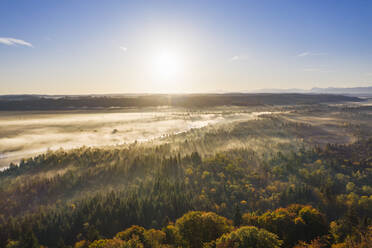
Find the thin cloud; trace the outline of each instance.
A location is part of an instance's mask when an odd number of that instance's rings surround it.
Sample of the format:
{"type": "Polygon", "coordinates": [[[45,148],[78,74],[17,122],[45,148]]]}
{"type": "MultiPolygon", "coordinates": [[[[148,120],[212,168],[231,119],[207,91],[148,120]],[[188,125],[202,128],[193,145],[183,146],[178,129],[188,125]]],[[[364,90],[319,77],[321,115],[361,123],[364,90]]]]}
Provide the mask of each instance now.
{"type": "Polygon", "coordinates": [[[238,55],[234,55],[236,56],[231,56],[233,57],[229,58],[229,61],[242,61],[247,59],[247,57],[246,56],[238,55]]]}
{"type": "Polygon", "coordinates": [[[126,47],[122,46],[118,47],[124,52],[125,52],[129,49],[126,47]]]}
{"type": "Polygon", "coordinates": [[[299,57],[304,57],[309,55],[309,52],[304,52],[297,55],[299,57]]]}
{"type": "Polygon", "coordinates": [[[327,55],[327,53],[321,53],[307,52],[303,52],[297,55],[299,57],[314,56],[320,56],[327,55]]]}
{"type": "Polygon", "coordinates": [[[30,43],[20,39],[11,38],[7,37],[0,37],[0,44],[2,44],[10,46],[15,46],[19,45],[22,46],[32,47],[34,46],[30,43]]]}

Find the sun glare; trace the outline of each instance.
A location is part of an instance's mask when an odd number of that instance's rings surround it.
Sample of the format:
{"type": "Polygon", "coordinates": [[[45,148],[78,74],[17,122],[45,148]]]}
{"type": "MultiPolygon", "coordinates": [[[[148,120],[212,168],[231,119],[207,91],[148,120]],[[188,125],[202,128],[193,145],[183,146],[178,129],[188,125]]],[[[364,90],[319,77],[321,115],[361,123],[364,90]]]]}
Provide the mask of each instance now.
{"type": "Polygon", "coordinates": [[[193,58],[189,48],[180,42],[172,42],[160,40],[161,41],[154,41],[150,44],[145,44],[142,52],[143,56],[140,60],[145,62],[146,65],[145,72],[142,76],[149,88],[151,88],[152,92],[163,93],[180,93],[188,86],[190,79],[190,74],[193,69],[192,64],[193,58]]]}
{"type": "Polygon", "coordinates": [[[171,50],[163,50],[156,53],[153,58],[152,65],[152,69],[156,80],[170,80],[175,79],[180,76],[181,73],[183,68],[182,58],[178,52],[171,50]]]}

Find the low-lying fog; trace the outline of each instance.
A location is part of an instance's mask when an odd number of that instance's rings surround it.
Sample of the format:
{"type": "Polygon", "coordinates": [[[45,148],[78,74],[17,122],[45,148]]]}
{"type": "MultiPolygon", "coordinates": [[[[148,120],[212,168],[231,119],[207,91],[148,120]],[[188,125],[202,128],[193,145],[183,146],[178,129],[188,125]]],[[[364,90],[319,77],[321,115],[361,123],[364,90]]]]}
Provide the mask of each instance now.
{"type": "Polygon", "coordinates": [[[197,112],[189,112],[173,109],[152,109],[154,110],[111,112],[103,111],[53,112],[2,112],[0,116],[0,168],[8,166],[10,162],[17,162],[22,158],[26,158],[47,151],[48,149],[71,148],[83,146],[103,146],[130,143],[137,141],[143,142],[161,137],[168,134],[174,134],[187,131],[193,128],[200,128],[212,124],[228,121],[249,119],[257,116],[260,112],[230,111],[220,110],[197,112]]]}

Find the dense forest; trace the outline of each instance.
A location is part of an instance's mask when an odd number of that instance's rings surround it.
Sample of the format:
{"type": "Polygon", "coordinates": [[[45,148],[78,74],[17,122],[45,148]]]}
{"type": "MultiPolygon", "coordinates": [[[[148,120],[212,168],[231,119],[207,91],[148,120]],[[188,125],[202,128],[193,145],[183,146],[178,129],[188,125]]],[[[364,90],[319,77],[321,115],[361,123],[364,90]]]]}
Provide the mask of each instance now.
{"type": "MultiPolygon", "coordinates": [[[[12,164],[0,173],[0,247],[230,247],[368,247],[372,234],[372,139],[363,138],[363,132],[354,132],[358,138],[354,143],[345,145],[339,144],[319,145],[307,142],[308,132],[320,132],[314,126],[292,122],[284,118],[267,115],[253,121],[239,122],[219,128],[205,128],[167,137],[162,143],[134,143],[127,145],[104,148],[81,147],[77,149],[50,151],[32,158],[22,160],[19,164],[12,164]],[[241,146],[235,144],[250,144],[241,146]]],[[[350,129],[350,125],[344,124],[345,131],[350,129]]]]}
{"type": "Polygon", "coordinates": [[[31,110],[60,110],[83,109],[112,108],[135,107],[174,106],[172,107],[207,107],[227,105],[244,106],[270,105],[305,104],[325,103],[346,101],[355,102],[363,101],[356,97],[327,94],[257,94],[229,93],[231,94],[210,94],[166,95],[159,94],[155,95],[143,95],[111,96],[63,96],[46,97],[44,96],[10,96],[0,98],[0,111],[31,110]]]}

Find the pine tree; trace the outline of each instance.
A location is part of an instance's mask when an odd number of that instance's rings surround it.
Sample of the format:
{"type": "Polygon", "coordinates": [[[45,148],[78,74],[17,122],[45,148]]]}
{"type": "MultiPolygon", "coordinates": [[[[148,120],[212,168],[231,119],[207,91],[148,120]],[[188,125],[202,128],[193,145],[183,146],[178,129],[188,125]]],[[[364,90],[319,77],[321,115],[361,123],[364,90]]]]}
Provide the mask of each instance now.
{"type": "Polygon", "coordinates": [[[242,216],[239,205],[237,204],[236,204],[234,216],[234,226],[239,227],[242,223],[242,216]]]}
{"type": "Polygon", "coordinates": [[[39,248],[40,246],[38,242],[38,240],[33,232],[29,229],[30,230],[26,230],[23,234],[20,241],[20,247],[27,248],[39,248]]]}

